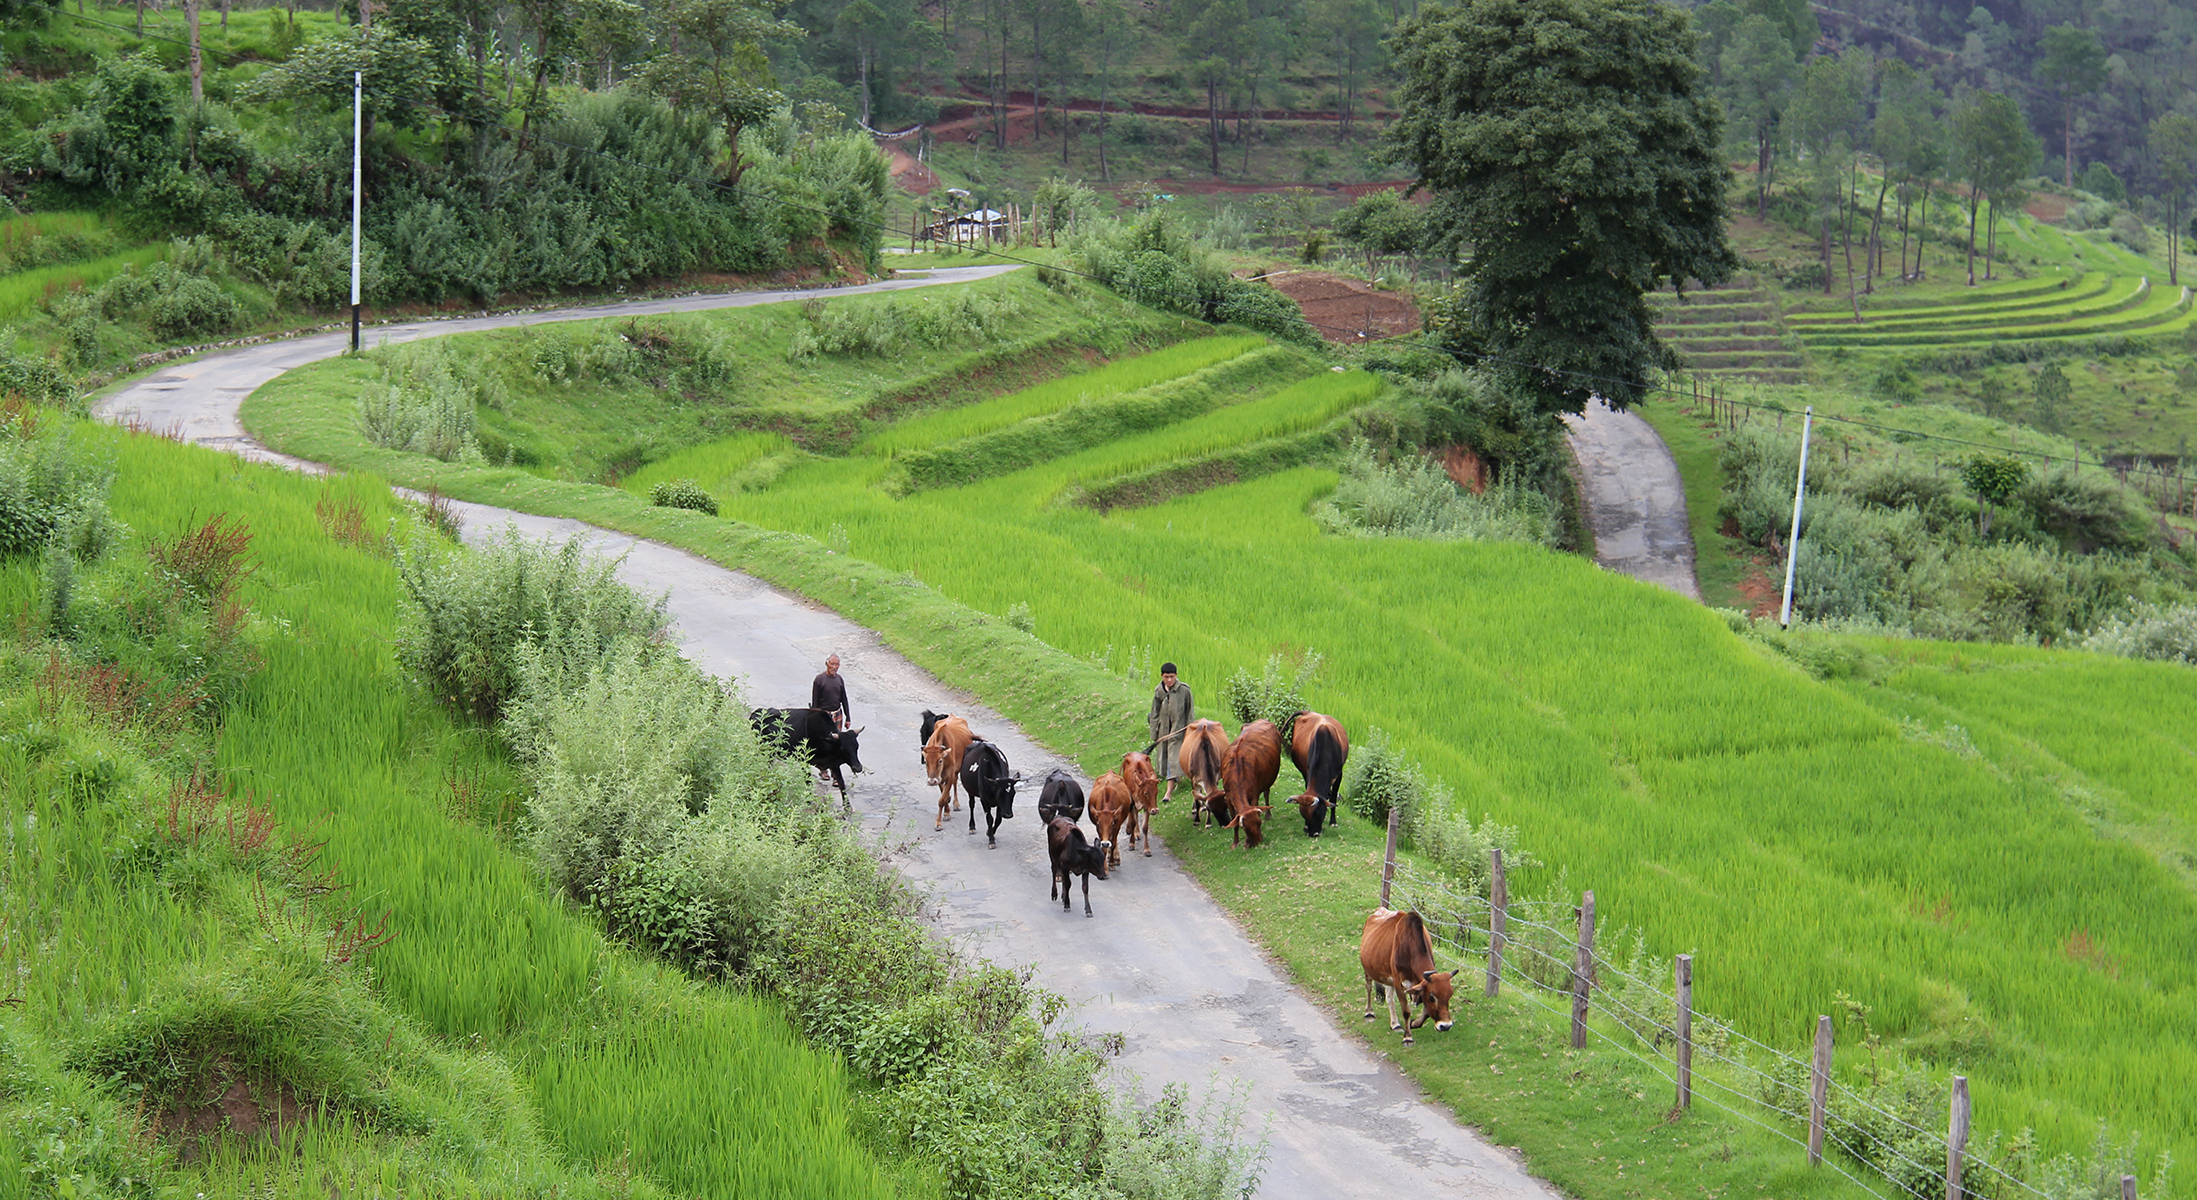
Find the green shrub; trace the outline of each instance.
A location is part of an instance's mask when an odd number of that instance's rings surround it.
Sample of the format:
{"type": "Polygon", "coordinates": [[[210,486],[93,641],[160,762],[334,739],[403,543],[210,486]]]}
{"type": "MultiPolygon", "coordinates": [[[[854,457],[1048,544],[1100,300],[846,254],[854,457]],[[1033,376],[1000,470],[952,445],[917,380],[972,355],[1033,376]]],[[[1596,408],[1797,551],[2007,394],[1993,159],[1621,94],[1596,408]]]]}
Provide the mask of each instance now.
{"type": "Polygon", "coordinates": [[[16,338],[14,330],[0,325],[0,400],[16,396],[37,403],[57,407],[71,404],[77,397],[75,382],[61,367],[49,359],[20,354],[15,350],[16,338]]]}
{"type": "Polygon", "coordinates": [[[380,382],[364,388],[356,409],[358,427],[370,443],[387,449],[425,454],[443,461],[485,461],[478,440],[478,405],[503,406],[502,386],[478,367],[466,364],[438,338],[418,342],[377,348],[369,354],[380,370],[380,382]]]}
{"type": "Polygon", "coordinates": [[[714,517],[720,513],[716,499],[689,478],[655,484],[650,490],[651,503],[655,506],[678,508],[701,512],[714,517]]]}
{"type": "Polygon", "coordinates": [[[2197,665],[2197,604],[2137,603],[2107,617],[2075,643],[2078,648],[2118,656],[2197,665]]]}
{"type": "Polygon", "coordinates": [[[424,539],[397,547],[395,557],[405,597],[404,627],[396,645],[400,662],[438,699],[482,719],[494,719],[520,694],[523,662],[528,672],[562,671],[562,678],[578,681],[624,639],[659,639],[667,623],[664,598],[643,599],[615,578],[618,561],[590,557],[577,537],[559,545],[533,542],[508,525],[501,535],[474,551],[440,548],[424,539]],[[535,646],[534,657],[521,653],[526,645],[535,646]]]}
{"type": "Polygon", "coordinates": [[[1020,301],[1005,294],[965,290],[946,295],[893,300],[832,304],[816,299],[803,303],[809,327],[795,333],[787,354],[789,361],[802,362],[820,355],[894,356],[907,351],[976,344],[1008,336],[1024,313],[1020,301]]]}
{"type": "Polygon", "coordinates": [[[26,435],[24,421],[0,421],[0,556],[40,551],[60,540],[75,558],[96,558],[113,535],[104,500],[114,475],[112,466],[73,445],[66,429],[59,425],[26,435]]]}
{"type": "Polygon", "coordinates": [[[1442,468],[1420,456],[1400,456],[1385,463],[1376,458],[1369,443],[1357,441],[1344,461],[1336,490],[1313,510],[1314,519],[1326,533],[1347,536],[1397,536],[1430,540],[1505,541],[1544,546],[1554,546],[1556,525],[1548,497],[1505,480],[1477,494],[1459,488],[1442,468]]]}
{"type": "Polygon", "coordinates": [[[172,243],[167,259],[153,263],[141,275],[131,266],[102,285],[90,299],[90,308],[105,320],[138,319],[163,340],[187,340],[233,331],[245,321],[245,307],[211,278],[214,267],[213,243],[203,238],[176,238],[172,243]]]}
{"type": "Polygon", "coordinates": [[[1308,651],[1289,661],[1281,653],[1270,654],[1258,676],[1239,668],[1221,687],[1222,704],[1239,726],[1258,719],[1270,720],[1279,727],[1285,740],[1289,737],[1294,714],[1309,708],[1304,693],[1307,685],[1317,674],[1324,659],[1316,652],[1308,651]]]}

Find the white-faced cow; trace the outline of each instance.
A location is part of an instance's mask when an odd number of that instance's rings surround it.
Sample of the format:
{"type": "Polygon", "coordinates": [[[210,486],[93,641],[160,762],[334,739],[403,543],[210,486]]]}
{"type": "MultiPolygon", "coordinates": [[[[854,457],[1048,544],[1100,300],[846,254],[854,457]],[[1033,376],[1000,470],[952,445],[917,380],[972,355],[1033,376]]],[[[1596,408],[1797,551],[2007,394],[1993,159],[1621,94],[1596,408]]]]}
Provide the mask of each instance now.
{"type": "Polygon", "coordinates": [[[1148,755],[1138,752],[1124,754],[1120,774],[1131,795],[1134,806],[1129,816],[1127,826],[1132,844],[1141,836],[1144,857],[1151,856],[1150,825],[1158,806],[1158,776],[1148,755]]]}
{"type": "Polygon", "coordinates": [[[813,769],[828,772],[845,804],[847,787],[841,768],[846,767],[860,774],[865,770],[858,758],[858,737],[861,727],[839,731],[831,714],[812,708],[751,710],[750,721],[768,745],[789,757],[808,763],[813,769]]]}
{"type": "Polygon", "coordinates": [[[1291,799],[1300,807],[1308,836],[1318,837],[1324,827],[1331,827],[1336,823],[1339,806],[1339,788],[1349,749],[1347,733],[1335,718],[1314,712],[1300,711],[1293,717],[1290,744],[1291,758],[1305,781],[1305,792],[1291,799]]]}
{"type": "Polygon", "coordinates": [[[1229,747],[1223,766],[1224,798],[1229,816],[1228,824],[1234,831],[1232,845],[1240,839],[1255,849],[1263,842],[1263,819],[1272,809],[1264,802],[1278,776],[1280,756],[1280,734],[1273,722],[1261,719],[1243,726],[1234,744],[1229,747]]]}
{"type": "MultiPolygon", "coordinates": [[[[1092,875],[1104,881],[1108,875],[1108,861],[1112,846],[1106,841],[1090,842],[1076,823],[1064,816],[1053,820],[1047,827],[1048,846],[1053,880],[1065,912],[1071,909],[1071,890],[1075,876],[1082,876],[1083,897],[1087,918],[1093,915],[1089,899],[1089,883],[1092,875]]],[[[1055,894],[1049,888],[1049,899],[1055,894]]]]}
{"type": "Polygon", "coordinates": [[[940,716],[933,721],[926,711],[926,727],[923,757],[928,782],[940,788],[938,815],[933,831],[941,829],[951,810],[958,806],[957,793],[958,779],[967,749],[974,742],[981,740],[974,735],[964,719],[956,716],[940,716]]]}
{"type": "Polygon", "coordinates": [[[961,786],[970,797],[970,833],[974,833],[977,807],[984,809],[988,844],[996,850],[996,830],[1003,821],[1012,817],[1016,789],[1022,778],[1012,773],[1004,752],[994,743],[978,740],[971,743],[964,755],[960,775],[961,786]]]}
{"type": "Polygon", "coordinates": [[[1222,768],[1230,743],[1223,727],[1216,721],[1201,719],[1187,725],[1178,763],[1184,776],[1190,779],[1193,791],[1193,823],[1202,827],[1204,816],[1210,816],[1216,825],[1224,822],[1231,816],[1222,803],[1222,768]]]}
{"type": "Polygon", "coordinates": [[[1066,817],[1072,821],[1081,820],[1085,809],[1085,794],[1073,776],[1063,769],[1055,768],[1048,772],[1042,783],[1038,803],[1038,811],[1041,822],[1048,826],[1056,817],[1066,817]]]}
{"type": "Polygon", "coordinates": [[[1120,775],[1109,771],[1094,781],[1089,794],[1089,812],[1101,845],[1110,848],[1110,866],[1118,866],[1120,862],[1118,834],[1138,809],[1129,788],[1120,775]]]}
{"type": "Polygon", "coordinates": [[[1374,1019],[1375,989],[1384,989],[1392,1029],[1404,1032],[1403,1043],[1413,1043],[1412,1031],[1432,1019],[1438,1031],[1450,1030],[1454,972],[1436,972],[1431,938],[1419,914],[1413,911],[1395,912],[1384,907],[1375,909],[1366,921],[1361,938],[1361,962],[1367,989],[1365,1020],[1374,1019]],[[1419,1003],[1422,1012],[1416,1021],[1411,1019],[1412,1003],[1419,1003]],[[1397,999],[1403,1001],[1400,1020],[1397,1011],[1397,999]]]}

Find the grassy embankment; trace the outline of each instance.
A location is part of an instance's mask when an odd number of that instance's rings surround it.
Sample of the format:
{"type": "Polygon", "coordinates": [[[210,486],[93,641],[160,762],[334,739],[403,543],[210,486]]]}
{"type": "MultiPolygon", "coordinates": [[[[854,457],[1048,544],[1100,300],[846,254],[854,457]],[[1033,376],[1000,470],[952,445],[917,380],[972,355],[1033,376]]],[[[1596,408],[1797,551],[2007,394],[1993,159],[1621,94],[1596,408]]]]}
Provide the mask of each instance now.
{"type": "MultiPolygon", "coordinates": [[[[1047,506],[1075,455],[963,487],[888,497],[877,461],[812,459],[763,489],[721,496],[735,522],[651,508],[632,495],[488,468],[458,468],[362,447],[346,417],[365,365],[343,362],[294,374],[253,398],[248,423],[290,452],[371,468],[459,496],[574,517],[670,541],[833,605],[936,672],[958,679],[1095,772],[1137,740],[1140,686],[1088,665],[1152,646],[1211,682],[1278,649],[1315,647],[1329,657],[1314,702],[1356,729],[1379,726],[1480,812],[1520,828],[1537,857],[1597,893],[1608,920],[1642,926],[1653,954],[1694,948],[1702,955],[1701,1003],[1758,1037],[1797,1048],[1811,1019],[1843,991],[1874,1007],[1876,1027],[1936,1065],[1974,1075],[1982,1128],[2035,1126],[2047,1151],[2087,1151],[2099,1118],[2144,1131],[2146,1147],[2190,1148],[2189,1115],[2158,1101],[2197,1066],[2186,1031],[2193,983],[2178,931],[2195,915],[2186,869],[2161,854],[2134,813],[2163,812],[2188,830],[2187,800],[2164,780],[2103,761],[2070,776],[2017,753],[1952,749],[1941,725],[1888,718],[1868,690],[1816,682],[1738,641],[1709,613],[1577,562],[1520,548],[1322,540],[1303,513],[1334,476],[1304,468],[1103,516],[1080,506],[1047,506]],[[1027,603],[1043,646],[988,616],[1027,603]],[[2067,950],[2077,931],[2114,970],[2067,950]]],[[[1305,896],[1210,866],[1204,875],[1311,985],[1348,987],[1349,904],[1305,907],[1305,896]]],[[[2180,677],[2146,665],[1897,648],[1918,675],[2019,661],[2035,686],[2064,666],[2164,687],[2180,677]]],[[[1532,1120],[1516,1127],[1538,1169],[1585,1194],[1617,1183],[1556,1146],[1570,1133],[1532,1120]]],[[[1327,855],[1322,895],[1368,888],[1365,830],[1313,850],[1282,836],[1269,859],[1327,855]]],[[[1634,1130],[1643,1133],[1662,1103],[1635,1084],[1634,1130]]],[[[1673,1159],[1670,1191],[1690,1190],[1703,1162],[1673,1159]]],[[[1520,878],[1526,891],[1556,886],[1547,869],[1520,878]]],[[[1431,1042],[1413,1062],[1457,1052],[1431,1042]]]]}
{"type": "MultiPolygon", "coordinates": [[[[0,1023],[7,1077],[0,1137],[29,1165],[32,1194],[91,1194],[119,1162],[182,1194],[311,1196],[375,1187],[408,1194],[903,1195],[927,1190],[934,1171],[881,1161],[852,1128],[850,1082],[841,1064],[802,1045],[776,1005],[688,979],[607,943],[590,922],[540,891],[529,868],[498,833],[516,812],[515,775],[493,742],[409,688],[391,659],[399,586],[387,555],[333,538],[348,513],[368,544],[400,511],[376,479],[309,480],[143,435],[87,427],[73,436],[114,460],[113,513],[142,536],[172,537],[218,512],[249,528],[255,570],[238,595],[255,610],[247,634],[263,664],[229,709],[204,761],[229,797],[199,836],[156,763],[142,733],[105,725],[82,704],[33,704],[46,653],[17,643],[5,652],[10,736],[0,740],[0,789],[12,806],[0,964],[14,983],[0,1023]],[[170,1169],[131,1131],[164,1110],[198,1116],[233,1083],[268,1108],[292,1104],[278,1152],[253,1141],[216,1141],[211,1159],[170,1169]],[[395,935],[370,958],[339,965],[324,926],[355,911],[395,935]],[[237,831],[273,820],[263,851],[237,831]],[[317,859],[278,851],[320,843],[317,859]],[[297,1120],[324,1103],[327,1120],[297,1120]]],[[[44,569],[20,557],[0,567],[0,602],[9,612],[36,613],[44,569]]]]}

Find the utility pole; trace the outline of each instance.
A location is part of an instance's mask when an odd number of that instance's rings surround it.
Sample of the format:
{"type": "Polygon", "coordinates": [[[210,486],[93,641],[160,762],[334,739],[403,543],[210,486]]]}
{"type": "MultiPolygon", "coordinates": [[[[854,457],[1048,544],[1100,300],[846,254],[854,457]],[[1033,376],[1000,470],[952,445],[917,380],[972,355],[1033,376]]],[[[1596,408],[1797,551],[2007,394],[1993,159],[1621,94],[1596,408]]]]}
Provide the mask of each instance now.
{"type": "Polygon", "coordinates": [[[354,354],[361,351],[360,226],[362,179],[362,106],[363,72],[354,72],[354,132],[352,230],[350,294],[351,314],[351,349],[354,354]]]}
{"type": "Polygon", "coordinates": [[[1788,543],[1788,560],[1786,566],[1780,621],[1781,628],[1789,628],[1792,608],[1792,600],[1798,539],[1800,535],[1807,463],[1812,425],[1812,404],[1804,409],[1804,423],[1793,516],[1788,543]]]}

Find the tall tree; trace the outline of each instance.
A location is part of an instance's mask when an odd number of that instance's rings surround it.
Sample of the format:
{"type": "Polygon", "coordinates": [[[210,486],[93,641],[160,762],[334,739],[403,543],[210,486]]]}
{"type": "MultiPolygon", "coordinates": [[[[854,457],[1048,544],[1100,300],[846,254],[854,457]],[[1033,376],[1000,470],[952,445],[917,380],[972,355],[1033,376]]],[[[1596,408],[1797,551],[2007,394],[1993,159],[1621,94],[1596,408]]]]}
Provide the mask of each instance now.
{"type": "Polygon", "coordinates": [[[1118,80],[1118,73],[1127,40],[1134,26],[1124,0],[1094,0],[1089,16],[1094,42],[1099,51],[1098,80],[1100,91],[1098,123],[1096,128],[1098,162],[1102,183],[1111,181],[1106,145],[1111,97],[1118,80]]]}
{"type": "Polygon", "coordinates": [[[2074,183],[2073,160],[2073,130],[2078,99],[2096,94],[2105,83],[2107,76],[2107,54],[2095,30],[2070,24],[2050,27],[2045,32],[2042,45],[2042,56],[2036,68],[2038,79],[2059,93],[2063,118],[2064,181],[2071,189],[2074,183]]]}
{"type": "MultiPolygon", "coordinates": [[[[1842,225],[1850,193],[1850,167],[1856,151],[1855,135],[1862,113],[1866,76],[1866,52],[1833,57],[1825,56],[1811,60],[1806,66],[1788,113],[1794,139],[1807,155],[1807,177],[1815,205],[1826,294],[1835,290],[1836,273],[1832,266],[1832,229],[1842,225]]],[[[1847,254],[1849,292],[1853,292],[1850,244],[1847,254]]],[[[1854,312],[1859,321],[1858,300],[1854,312]]]]}
{"type": "Polygon", "coordinates": [[[1820,26],[1809,0],[1738,0],[1742,15],[1759,15],[1772,22],[1785,39],[1796,62],[1808,56],[1820,34],[1820,26]]]}
{"type": "Polygon", "coordinates": [[[785,98],[770,86],[771,72],[763,48],[764,41],[800,37],[800,27],[779,20],[751,0],[674,0],[663,16],[671,36],[667,48],[648,64],[645,80],[679,107],[706,111],[722,125],[728,154],[725,181],[736,186],[745,168],[739,145],[742,130],[765,119],[785,98]]]}
{"type": "Polygon", "coordinates": [[[1799,76],[1799,68],[1785,37],[1768,18],[1752,13],[1738,23],[1720,60],[1721,94],[1731,119],[1745,130],[1755,149],[1758,217],[1765,217],[1784,111],[1799,76]]]}
{"type": "Polygon", "coordinates": [[[839,37],[847,43],[856,60],[859,118],[862,128],[867,129],[873,125],[873,70],[882,47],[891,36],[908,28],[905,23],[894,21],[871,0],[851,0],[840,11],[834,23],[839,37]]]}
{"type": "Polygon", "coordinates": [[[1379,7],[1373,0],[1323,0],[1314,11],[1317,35],[1327,46],[1335,65],[1339,104],[1338,143],[1347,143],[1353,138],[1359,92],[1369,74],[1384,63],[1383,32],[1385,28],[1379,7]]]}
{"type": "Polygon", "coordinates": [[[1987,195],[2004,194],[2035,167],[2039,152],[2038,140],[2030,132],[2017,103],[2003,94],[1987,92],[1972,92],[1953,117],[1953,138],[1956,170],[1969,187],[1969,227],[1967,243],[1967,282],[1975,285],[1975,248],[1978,213],[1987,195]]]}
{"type": "Polygon", "coordinates": [[[1219,146],[1221,129],[1220,106],[1221,95],[1233,83],[1235,65],[1241,58],[1249,20],[1247,0],[1186,0],[1176,11],[1183,55],[1190,62],[1194,76],[1205,89],[1208,113],[1209,168],[1215,177],[1221,176],[1219,146]]]}
{"type": "MultiPolygon", "coordinates": [[[[1887,180],[1896,183],[1898,210],[1894,222],[1899,233],[1900,277],[1908,278],[1907,238],[1910,226],[1909,214],[1918,196],[1926,208],[1929,183],[1942,167],[1943,141],[1935,111],[1936,91],[1927,78],[1896,58],[1880,64],[1878,105],[1871,135],[1887,180]]],[[[1916,268],[1919,275],[1920,253],[1918,248],[1916,268]]]]}
{"type": "Polygon", "coordinates": [[[2165,114],[2155,119],[2149,127],[2149,145],[2158,162],[2167,214],[2166,224],[2170,286],[2179,287],[2178,273],[2180,249],[2187,221],[2187,202],[2192,184],[2192,173],[2197,170],[2197,115],[2184,111],[2165,114]]]}
{"type": "Polygon", "coordinates": [[[1730,176],[1721,151],[1722,114],[1693,58],[1696,42],[1683,13],[1657,0],[1461,0],[1422,11],[1405,21],[1392,41],[1405,78],[1394,94],[1401,116],[1384,135],[1384,149],[1436,195],[1428,214],[1430,240],[1454,259],[1472,251],[1443,337],[1455,352],[1487,354],[1506,382],[1546,413],[1579,412],[1597,395],[1620,409],[1645,396],[1655,370],[1676,368],[1679,359],[1657,336],[1644,293],[1668,283],[1721,283],[1738,265],[1726,236],[1724,195],[1730,176]]]}

